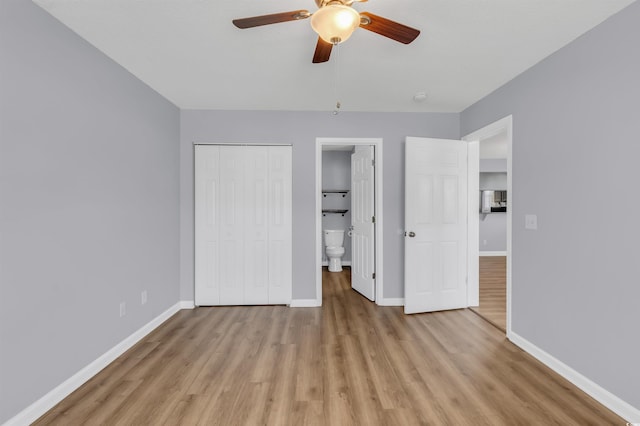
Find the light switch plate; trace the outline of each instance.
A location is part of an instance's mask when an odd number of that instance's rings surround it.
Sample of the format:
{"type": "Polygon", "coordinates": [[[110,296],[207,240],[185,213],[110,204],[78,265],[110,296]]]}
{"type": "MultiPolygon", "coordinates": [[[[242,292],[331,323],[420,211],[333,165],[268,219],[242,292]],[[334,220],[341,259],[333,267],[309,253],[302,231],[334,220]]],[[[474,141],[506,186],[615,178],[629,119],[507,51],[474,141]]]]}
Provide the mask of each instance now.
{"type": "Polygon", "coordinates": [[[525,229],[533,230],[537,230],[537,215],[533,214],[528,214],[526,215],[525,216],[525,229]]]}

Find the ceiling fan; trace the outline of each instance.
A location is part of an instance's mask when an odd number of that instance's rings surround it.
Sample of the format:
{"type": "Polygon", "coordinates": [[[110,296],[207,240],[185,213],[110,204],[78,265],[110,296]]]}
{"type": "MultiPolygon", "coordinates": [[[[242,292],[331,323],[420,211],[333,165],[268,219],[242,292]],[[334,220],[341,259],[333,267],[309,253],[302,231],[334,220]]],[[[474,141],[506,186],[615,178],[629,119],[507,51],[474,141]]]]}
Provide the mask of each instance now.
{"type": "Polygon", "coordinates": [[[419,30],[404,25],[367,12],[358,13],[351,5],[355,2],[365,2],[368,0],[315,0],[319,10],[312,14],[307,10],[300,10],[232,20],[236,27],[243,29],[278,23],[311,18],[311,25],[313,29],[319,36],[312,63],[320,63],[328,61],[331,53],[332,47],[347,40],[358,26],[404,44],[409,44],[420,34],[419,30]]]}

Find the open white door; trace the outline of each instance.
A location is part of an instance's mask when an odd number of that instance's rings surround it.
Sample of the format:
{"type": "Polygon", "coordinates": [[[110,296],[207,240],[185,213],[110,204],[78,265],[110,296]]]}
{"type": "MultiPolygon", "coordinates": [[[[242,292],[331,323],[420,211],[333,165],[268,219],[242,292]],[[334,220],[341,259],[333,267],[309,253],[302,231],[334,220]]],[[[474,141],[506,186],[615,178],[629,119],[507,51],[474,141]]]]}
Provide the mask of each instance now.
{"type": "Polygon", "coordinates": [[[352,288],[371,300],[375,300],[375,282],[374,275],[375,271],[374,232],[374,146],[355,146],[355,150],[351,157],[351,170],[352,192],[351,196],[352,210],[352,274],[351,278],[352,288]]]}
{"type": "Polygon", "coordinates": [[[463,308],[467,306],[467,146],[464,141],[406,137],[405,214],[405,314],[463,308]]]}

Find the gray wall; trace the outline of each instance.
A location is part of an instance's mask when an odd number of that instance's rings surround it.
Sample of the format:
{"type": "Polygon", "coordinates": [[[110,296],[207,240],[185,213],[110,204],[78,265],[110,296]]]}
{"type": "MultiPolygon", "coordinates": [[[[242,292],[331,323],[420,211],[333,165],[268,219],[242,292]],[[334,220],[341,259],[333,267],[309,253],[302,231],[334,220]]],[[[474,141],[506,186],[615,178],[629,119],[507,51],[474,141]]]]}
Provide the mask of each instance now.
{"type": "Polygon", "coordinates": [[[481,158],[479,162],[479,168],[480,172],[507,172],[507,159],[483,159],[481,158]]]}
{"type": "Polygon", "coordinates": [[[481,172],[479,176],[479,190],[507,190],[507,172],[481,172]]]}
{"type": "Polygon", "coordinates": [[[178,164],[179,110],[32,3],[24,0],[1,0],[0,11],[0,271],[0,424],[12,417],[178,301],[179,257],[178,164]],[[127,301],[127,315],[119,319],[119,302],[127,301]],[[140,292],[147,289],[149,302],[141,307],[140,292]]]}
{"type": "Polygon", "coordinates": [[[480,213],[479,226],[479,249],[481,253],[484,252],[506,252],[506,243],[507,239],[506,230],[507,228],[506,213],[500,212],[485,214],[480,213]]]}
{"type": "MultiPolygon", "coordinates": [[[[346,189],[350,191],[343,197],[343,194],[328,194],[322,199],[322,209],[347,209],[348,211],[344,216],[337,214],[326,214],[322,219],[322,229],[341,229],[345,230],[344,244],[345,252],[342,261],[351,261],[351,238],[346,234],[351,224],[351,151],[324,151],[322,154],[322,189],[346,189]]],[[[323,260],[327,261],[326,252],[323,252],[323,260]]]]}
{"type": "Polygon", "coordinates": [[[640,89],[640,3],[636,2],[624,10],[463,112],[461,119],[461,134],[466,134],[513,113],[513,331],[635,407],[640,409],[640,357],[638,306],[640,299],[638,249],[640,200],[637,195],[640,178],[639,109],[640,89]],[[524,230],[524,214],[538,214],[538,231],[524,230]]]}
{"type": "Polygon", "coordinates": [[[225,111],[209,111],[183,110],[181,114],[181,165],[180,172],[181,246],[181,299],[193,301],[193,143],[292,144],[293,151],[293,299],[315,299],[315,146],[317,137],[366,137],[383,138],[384,166],[384,277],[386,298],[404,297],[403,285],[404,163],[404,136],[422,136],[446,138],[459,138],[459,114],[409,113],[351,113],[343,112],[336,116],[329,112],[225,111]]]}

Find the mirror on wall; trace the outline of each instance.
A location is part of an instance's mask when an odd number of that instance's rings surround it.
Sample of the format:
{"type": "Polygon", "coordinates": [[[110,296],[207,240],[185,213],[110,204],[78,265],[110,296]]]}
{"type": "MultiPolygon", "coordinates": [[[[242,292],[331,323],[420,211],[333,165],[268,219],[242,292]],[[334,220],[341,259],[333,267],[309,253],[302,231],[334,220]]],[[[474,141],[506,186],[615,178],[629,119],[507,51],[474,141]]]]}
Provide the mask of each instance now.
{"type": "Polygon", "coordinates": [[[481,207],[480,212],[485,213],[506,212],[507,206],[507,190],[480,190],[481,197],[481,201],[480,205],[481,207]]]}

